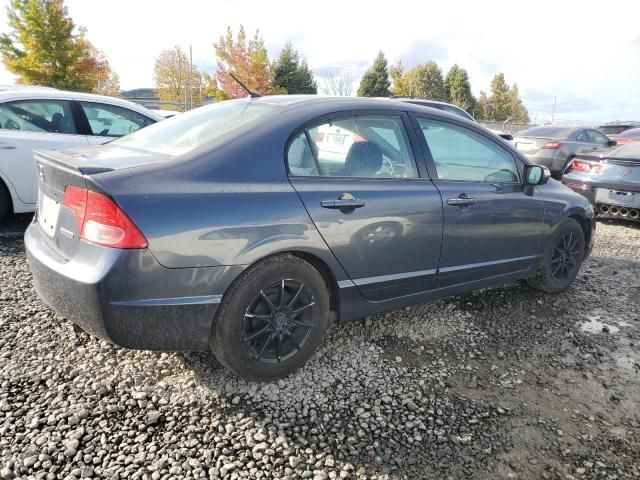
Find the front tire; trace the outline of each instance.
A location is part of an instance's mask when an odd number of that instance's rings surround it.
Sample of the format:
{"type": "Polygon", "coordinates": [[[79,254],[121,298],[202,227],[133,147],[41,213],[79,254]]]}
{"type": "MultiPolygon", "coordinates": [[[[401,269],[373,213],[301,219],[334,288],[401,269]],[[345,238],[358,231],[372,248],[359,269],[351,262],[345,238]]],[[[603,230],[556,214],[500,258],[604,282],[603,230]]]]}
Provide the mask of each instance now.
{"type": "Polygon", "coordinates": [[[279,254],[264,260],[247,269],[232,285],[226,293],[218,311],[211,333],[210,343],[213,353],[223,365],[236,374],[250,380],[273,380],[287,375],[303,365],[313,355],[323,338],[329,322],[329,297],[324,280],[317,270],[304,260],[289,254],[279,254]]]}
{"type": "Polygon", "coordinates": [[[580,225],[575,219],[567,219],[557,227],[549,241],[539,265],[536,276],[526,280],[531,287],[549,293],[555,293],[565,290],[574,280],[584,259],[585,247],[585,235],[580,225]]]}

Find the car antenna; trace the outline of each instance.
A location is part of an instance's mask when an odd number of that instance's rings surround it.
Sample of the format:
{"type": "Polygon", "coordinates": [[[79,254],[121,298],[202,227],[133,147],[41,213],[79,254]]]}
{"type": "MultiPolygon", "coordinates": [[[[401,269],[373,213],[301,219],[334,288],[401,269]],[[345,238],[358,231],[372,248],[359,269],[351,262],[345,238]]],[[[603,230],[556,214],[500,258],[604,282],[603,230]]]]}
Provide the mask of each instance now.
{"type": "Polygon", "coordinates": [[[250,98],[258,98],[262,96],[261,94],[255,93],[250,90],[235,76],[230,72],[226,72],[246,91],[247,91],[249,99],[250,98]]]}

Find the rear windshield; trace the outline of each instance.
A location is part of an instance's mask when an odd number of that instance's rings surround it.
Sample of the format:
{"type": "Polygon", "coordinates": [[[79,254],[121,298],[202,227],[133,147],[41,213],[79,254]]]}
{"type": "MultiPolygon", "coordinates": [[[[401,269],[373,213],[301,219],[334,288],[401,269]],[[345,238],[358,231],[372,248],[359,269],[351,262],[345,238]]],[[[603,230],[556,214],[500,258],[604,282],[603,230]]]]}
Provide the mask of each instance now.
{"type": "Polygon", "coordinates": [[[569,136],[574,129],[573,128],[559,127],[542,126],[538,127],[534,127],[517,133],[515,136],[522,137],[534,137],[557,138],[565,138],[569,136]]]}
{"type": "Polygon", "coordinates": [[[273,111],[275,107],[264,104],[241,100],[236,101],[226,101],[199,108],[183,114],[164,120],[117,140],[111,143],[121,146],[175,156],[185,154],[230,132],[256,120],[273,111]]]}
{"type": "Polygon", "coordinates": [[[640,128],[633,128],[635,129],[626,130],[622,136],[626,138],[640,138],[640,128]]]}
{"type": "Polygon", "coordinates": [[[630,159],[640,159],[640,142],[635,141],[624,145],[615,150],[611,152],[611,158],[630,159]]]}
{"type": "Polygon", "coordinates": [[[600,126],[598,129],[602,132],[607,135],[616,135],[626,131],[630,129],[632,127],[628,125],[621,125],[609,126],[603,125],[605,126],[600,126]]]}

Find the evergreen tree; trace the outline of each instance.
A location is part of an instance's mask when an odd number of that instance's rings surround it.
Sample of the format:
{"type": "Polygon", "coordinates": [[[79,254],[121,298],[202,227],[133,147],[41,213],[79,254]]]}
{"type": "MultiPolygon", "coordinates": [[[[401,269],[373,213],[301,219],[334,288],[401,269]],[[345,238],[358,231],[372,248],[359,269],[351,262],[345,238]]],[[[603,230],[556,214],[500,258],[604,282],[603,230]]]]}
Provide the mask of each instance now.
{"type": "Polygon", "coordinates": [[[389,76],[388,64],[383,52],[380,51],[373,64],[365,73],[361,80],[358,92],[358,96],[375,97],[386,97],[390,96],[390,92],[389,88],[391,84],[389,76]]]}
{"type": "Polygon", "coordinates": [[[491,106],[492,120],[499,121],[504,121],[511,117],[512,98],[509,87],[505,80],[504,74],[501,73],[494,76],[490,84],[491,91],[490,102],[491,106]]]}
{"type": "Polygon", "coordinates": [[[517,84],[514,84],[511,88],[510,92],[511,102],[511,117],[514,122],[519,123],[526,124],[530,121],[529,117],[528,112],[519,96],[519,92],[517,84]]]}
{"type": "Polygon", "coordinates": [[[471,91],[471,87],[467,71],[464,69],[454,65],[448,73],[445,79],[445,88],[448,94],[448,101],[467,111],[471,110],[474,106],[476,101],[471,91]]]}
{"type": "Polygon", "coordinates": [[[293,94],[313,94],[317,93],[317,85],[309,68],[305,60],[300,60],[298,52],[293,49],[291,43],[287,43],[282,50],[278,58],[272,67],[273,76],[272,83],[272,90],[275,92],[293,94]]]}

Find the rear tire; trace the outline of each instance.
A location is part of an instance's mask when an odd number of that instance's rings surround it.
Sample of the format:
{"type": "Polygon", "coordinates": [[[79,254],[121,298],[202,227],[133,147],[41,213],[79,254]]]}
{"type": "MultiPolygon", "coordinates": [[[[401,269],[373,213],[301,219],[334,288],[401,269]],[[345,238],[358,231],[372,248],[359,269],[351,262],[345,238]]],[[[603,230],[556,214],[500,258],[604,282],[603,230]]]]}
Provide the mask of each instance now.
{"type": "Polygon", "coordinates": [[[584,259],[585,247],[585,235],[580,225],[575,219],[567,219],[556,228],[549,241],[539,265],[537,275],[527,280],[528,284],[534,288],[549,293],[556,293],[565,290],[574,280],[584,259]]]}
{"type": "Polygon", "coordinates": [[[0,179],[0,224],[5,218],[10,210],[10,200],[8,191],[0,179]]]}
{"type": "Polygon", "coordinates": [[[225,294],[217,314],[210,336],[210,346],[215,356],[223,365],[236,374],[250,380],[266,381],[284,377],[303,365],[313,355],[323,338],[329,322],[329,295],[323,278],[317,270],[304,260],[289,254],[280,254],[268,258],[254,265],[241,274],[225,294]]]}

